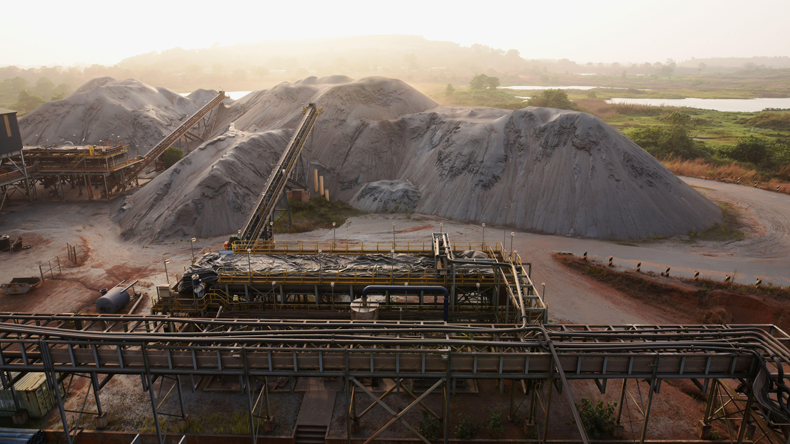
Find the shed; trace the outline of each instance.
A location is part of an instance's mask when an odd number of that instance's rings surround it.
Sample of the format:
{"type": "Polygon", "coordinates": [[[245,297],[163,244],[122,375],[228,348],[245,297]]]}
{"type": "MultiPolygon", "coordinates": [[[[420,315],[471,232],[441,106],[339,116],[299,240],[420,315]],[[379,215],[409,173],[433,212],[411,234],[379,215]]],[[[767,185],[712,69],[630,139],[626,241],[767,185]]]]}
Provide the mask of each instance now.
{"type": "Polygon", "coordinates": [[[13,155],[18,155],[22,148],[22,141],[17,118],[16,111],[0,108],[0,157],[3,157],[13,155]]]}

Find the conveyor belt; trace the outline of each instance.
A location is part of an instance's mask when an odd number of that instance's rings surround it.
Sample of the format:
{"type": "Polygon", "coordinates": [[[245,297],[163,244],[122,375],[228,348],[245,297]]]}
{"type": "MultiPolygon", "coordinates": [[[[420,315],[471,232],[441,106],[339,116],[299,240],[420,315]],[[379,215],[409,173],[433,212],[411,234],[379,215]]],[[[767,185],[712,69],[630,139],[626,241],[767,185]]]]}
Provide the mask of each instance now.
{"type": "Polygon", "coordinates": [[[279,198],[282,193],[290,175],[299,158],[303,146],[320,112],[314,103],[310,103],[303,111],[305,115],[286,149],[281,156],[276,166],[272,171],[265,187],[255,207],[243,229],[241,235],[242,241],[255,241],[262,238],[267,241],[271,236],[271,227],[267,225],[279,198]]]}
{"type": "Polygon", "coordinates": [[[144,162],[135,167],[132,171],[132,177],[142,172],[145,167],[162,155],[165,150],[176,142],[193,127],[207,114],[221,103],[226,97],[224,91],[220,91],[217,96],[207,103],[155,146],[144,156],[144,162]]]}

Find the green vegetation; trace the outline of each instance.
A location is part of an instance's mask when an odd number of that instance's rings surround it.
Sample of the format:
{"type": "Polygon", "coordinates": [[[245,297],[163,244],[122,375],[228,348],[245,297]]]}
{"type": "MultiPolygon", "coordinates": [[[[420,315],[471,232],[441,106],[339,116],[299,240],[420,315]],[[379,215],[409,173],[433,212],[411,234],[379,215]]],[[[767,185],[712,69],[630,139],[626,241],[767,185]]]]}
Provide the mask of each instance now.
{"type": "Polygon", "coordinates": [[[504,424],[502,420],[502,414],[491,411],[489,414],[489,419],[488,423],[486,427],[488,431],[489,437],[495,439],[500,438],[504,433],[504,424]]]}
{"type": "MultiPolygon", "coordinates": [[[[3,79],[0,83],[0,107],[12,109],[18,111],[20,115],[24,115],[49,100],[59,100],[66,96],[71,89],[69,85],[62,83],[56,86],[48,77],[39,77],[34,85],[28,80],[22,77],[18,76],[16,77],[3,79]]],[[[0,72],[10,68],[0,68],[0,72]]]]}
{"type": "Polygon", "coordinates": [[[596,439],[600,439],[606,435],[610,435],[614,432],[615,424],[614,410],[618,403],[605,403],[599,400],[597,404],[593,404],[591,400],[587,398],[582,398],[580,402],[575,403],[577,409],[581,418],[584,428],[588,435],[596,439]]]}
{"type": "Polygon", "coordinates": [[[508,91],[501,90],[483,89],[476,90],[468,89],[462,90],[454,90],[453,94],[447,95],[445,90],[440,95],[431,97],[436,101],[444,105],[481,106],[515,110],[526,106],[524,99],[516,97],[508,91]]]}
{"type": "Polygon", "coordinates": [[[13,106],[15,110],[22,114],[26,114],[33,110],[45,102],[46,101],[37,94],[31,93],[26,89],[22,89],[19,93],[17,102],[13,106]]]}
{"type": "Polygon", "coordinates": [[[676,111],[669,114],[659,117],[660,121],[667,123],[666,127],[654,127],[630,130],[625,134],[644,149],[657,158],[678,157],[688,159],[710,157],[703,142],[693,140],[690,133],[695,124],[695,120],[690,115],[676,111]]]}
{"type": "Polygon", "coordinates": [[[571,110],[580,110],[579,106],[573,102],[569,100],[567,93],[561,89],[548,89],[543,91],[540,95],[533,97],[527,101],[527,105],[532,106],[553,108],[571,110]]]}
{"type": "Polygon", "coordinates": [[[500,87],[500,80],[496,77],[490,77],[484,74],[477,74],[469,81],[470,89],[474,90],[478,90],[487,89],[496,90],[499,85],[500,87]]]}
{"type": "Polygon", "coordinates": [[[473,421],[465,414],[461,413],[457,424],[455,428],[454,434],[456,438],[467,440],[473,438],[479,430],[480,426],[479,424],[473,421]]]}
{"type": "Polygon", "coordinates": [[[183,158],[183,153],[180,149],[173,147],[169,147],[163,152],[162,157],[162,162],[164,169],[168,169],[183,158]]]}
{"type": "Polygon", "coordinates": [[[790,131],[790,112],[761,112],[755,116],[743,122],[746,126],[751,127],[780,131],[790,131]]]}
{"type": "Polygon", "coordinates": [[[333,221],[338,228],[343,225],[349,217],[357,216],[364,213],[355,209],[345,202],[339,201],[330,202],[321,196],[314,196],[307,202],[302,202],[295,199],[289,201],[291,216],[293,224],[288,227],[288,219],[287,215],[275,222],[274,229],[275,233],[295,233],[311,231],[320,228],[332,228],[333,221]]]}
{"type": "Polygon", "coordinates": [[[432,415],[426,410],[422,410],[422,417],[417,425],[417,429],[428,441],[436,441],[441,435],[441,423],[432,415]]]}
{"type": "Polygon", "coordinates": [[[739,229],[738,214],[738,210],[734,207],[728,204],[721,203],[720,206],[723,216],[723,222],[715,224],[700,232],[690,232],[689,235],[690,240],[705,240],[722,241],[742,239],[746,235],[739,229]]]}

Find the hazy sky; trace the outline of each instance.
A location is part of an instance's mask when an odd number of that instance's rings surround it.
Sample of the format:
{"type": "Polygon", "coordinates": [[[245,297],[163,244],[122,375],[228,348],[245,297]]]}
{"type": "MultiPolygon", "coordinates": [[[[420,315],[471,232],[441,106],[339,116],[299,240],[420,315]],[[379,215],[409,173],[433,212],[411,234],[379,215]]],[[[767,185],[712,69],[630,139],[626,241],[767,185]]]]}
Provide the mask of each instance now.
{"type": "Polygon", "coordinates": [[[176,47],[191,48],[209,47],[217,40],[223,45],[274,39],[297,39],[352,35],[391,34],[421,35],[429,39],[454,41],[465,46],[477,43],[503,49],[517,48],[525,58],[567,58],[579,62],[653,62],[673,58],[679,61],[693,57],[760,56],[790,56],[790,1],[673,0],[581,1],[434,1],[382,0],[350,1],[210,1],[69,1],[9,1],[3,2],[0,29],[3,45],[0,51],[0,66],[69,65],[79,63],[114,64],[132,55],[176,47]]]}

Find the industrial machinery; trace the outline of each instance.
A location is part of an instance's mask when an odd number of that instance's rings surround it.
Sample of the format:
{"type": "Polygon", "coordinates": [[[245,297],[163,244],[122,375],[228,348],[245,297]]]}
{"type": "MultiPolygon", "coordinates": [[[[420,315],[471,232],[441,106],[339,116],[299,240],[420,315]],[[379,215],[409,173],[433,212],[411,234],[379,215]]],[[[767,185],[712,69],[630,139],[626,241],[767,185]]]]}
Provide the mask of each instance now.
{"type": "MultiPolygon", "coordinates": [[[[183,381],[197,390],[196,377],[217,376],[236,379],[246,398],[251,443],[257,443],[259,430],[270,430],[269,379],[286,378],[292,388],[297,378],[329,378],[339,380],[346,399],[339,409],[346,425],[344,442],[352,443],[352,426],[377,404],[394,417],[364,441],[370,443],[392,424],[399,421],[424,443],[432,444],[418,429],[408,424],[403,415],[419,406],[439,421],[443,443],[449,444],[452,401],[459,386],[470,380],[494,380],[500,391],[510,390],[509,417],[515,419],[522,404],[523,426],[546,444],[549,437],[553,393],[565,396],[581,443],[590,443],[568,381],[588,380],[604,395],[611,380],[620,397],[615,424],[622,426],[624,400],[640,413],[633,438],[645,443],[654,395],[660,394],[663,380],[687,379],[707,396],[699,437],[717,420],[725,421],[734,441],[786,443],[790,437],[790,389],[783,378],[790,366],[790,336],[774,325],[584,325],[551,323],[546,303],[532,280],[532,265],[500,243],[454,242],[446,232],[433,233],[423,242],[344,243],[276,241],[272,236],[272,215],[319,111],[311,103],[238,238],[232,239],[228,249],[194,258],[175,285],[160,285],[150,315],[0,314],[0,383],[6,389],[31,372],[42,372],[55,396],[67,443],[73,443],[78,428],[72,419],[94,412],[68,410],[56,386],[65,376],[90,378],[85,397],[93,391],[98,417],[103,416],[99,392],[115,375],[135,375],[149,398],[158,443],[166,440],[159,420],[166,415],[185,420],[188,408],[181,393],[183,381]],[[395,411],[384,400],[394,389],[414,398],[412,403],[395,411]],[[379,396],[362,381],[390,379],[391,388],[379,396]],[[174,390],[180,413],[164,412],[160,407],[174,390]],[[441,399],[441,414],[432,411],[423,401],[429,394],[441,399]],[[633,396],[629,389],[635,383],[647,386],[647,393],[633,396]],[[172,388],[162,398],[164,380],[172,381],[172,388]],[[417,384],[425,389],[419,394],[412,391],[417,384]],[[373,404],[358,406],[368,396],[373,404]]],[[[120,284],[105,295],[107,313],[128,302],[128,287],[120,284]]]]}

